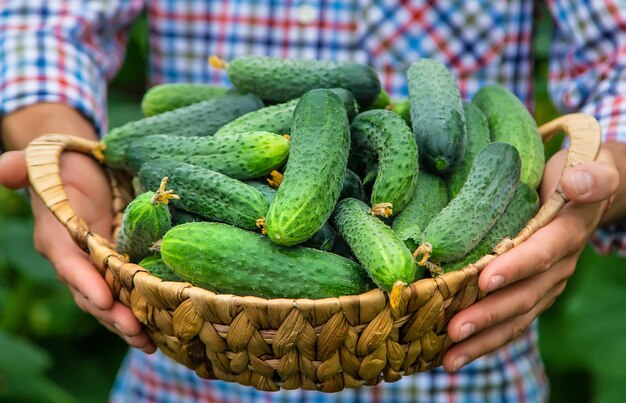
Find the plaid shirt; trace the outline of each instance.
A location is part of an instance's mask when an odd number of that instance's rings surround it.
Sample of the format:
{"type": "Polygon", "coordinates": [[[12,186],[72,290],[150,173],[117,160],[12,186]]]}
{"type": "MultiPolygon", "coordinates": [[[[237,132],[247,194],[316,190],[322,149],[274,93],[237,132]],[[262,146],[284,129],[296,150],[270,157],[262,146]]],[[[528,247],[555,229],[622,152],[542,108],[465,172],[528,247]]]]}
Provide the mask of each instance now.
{"type": "MultiPolygon", "coordinates": [[[[0,0],[0,116],[37,102],[60,102],[73,106],[93,122],[101,134],[106,132],[106,85],[121,65],[129,24],[146,9],[150,28],[150,84],[169,82],[203,82],[229,84],[225,72],[210,68],[206,58],[215,54],[227,60],[249,53],[291,58],[351,60],[369,64],[379,72],[384,87],[395,97],[407,96],[406,68],[419,57],[431,57],[445,62],[459,80],[462,96],[468,100],[483,83],[498,82],[512,90],[529,108],[533,109],[531,40],[533,0],[417,0],[411,1],[311,0],[0,0]]],[[[234,401],[238,399],[331,401],[353,399],[359,401],[538,401],[547,399],[547,387],[540,358],[535,348],[534,327],[518,340],[464,368],[460,373],[451,376],[438,369],[404,378],[400,382],[329,395],[300,392],[262,393],[233,384],[203,380],[158,354],[148,357],[131,350],[117,381],[112,399],[118,401],[152,400],[157,401],[234,401]]],[[[626,141],[626,8],[618,6],[618,1],[548,0],[556,28],[551,54],[549,87],[554,103],[564,112],[580,111],[592,114],[600,121],[605,141],[626,141]]],[[[602,252],[617,246],[625,251],[626,230],[615,227],[610,231],[598,232],[594,241],[602,252]]]]}

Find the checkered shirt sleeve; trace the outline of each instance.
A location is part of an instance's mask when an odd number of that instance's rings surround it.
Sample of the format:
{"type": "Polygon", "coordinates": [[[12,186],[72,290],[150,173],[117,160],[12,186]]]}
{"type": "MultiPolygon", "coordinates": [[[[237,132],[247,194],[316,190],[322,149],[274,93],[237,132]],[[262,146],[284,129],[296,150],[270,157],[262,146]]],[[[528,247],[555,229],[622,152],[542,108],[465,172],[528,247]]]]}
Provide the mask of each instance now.
{"type": "MultiPolygon", "coordinates": [[[[603,140],[607,142],[626,142],[626,8],[622,2],[615,0],[589,2],[565,0],[548,1],[555,23],[555,30],[550,63],[550,90],[556,106],[564,112],[581,112],[591,114],[597,118],[602,128],[603,140]]],[[[605,254],[613,252],[626,256],[626,223],[616,223],[596,231],[592,238],[592,243],[598,252],[605,254]]]]}
{"type": "Polygon", "coordinates": [[[100,134],[106,131],[106,83],[115,73],[123,60],[127,29],[130,23],[143,7],[143,0],[0,0],[0,52],[2,59],[0,70],[0,117],[21,108],[39,102],[63,103],[77,109],[94,124],[100,134]]]}

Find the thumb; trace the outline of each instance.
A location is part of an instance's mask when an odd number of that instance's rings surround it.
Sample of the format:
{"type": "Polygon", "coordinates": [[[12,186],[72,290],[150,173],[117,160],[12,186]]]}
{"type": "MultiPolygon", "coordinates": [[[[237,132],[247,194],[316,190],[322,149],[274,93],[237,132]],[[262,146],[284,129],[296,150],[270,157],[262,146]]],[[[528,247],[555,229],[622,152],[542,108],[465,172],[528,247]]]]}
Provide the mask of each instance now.
{"type": "Polygon", "coordinates": [[[29,185],[25,159],[23,151],[9,151],[0,155],[0,185],[13,189],[23,188],[29,185]]]}
{"type": "Polygon", "coordinates": [[[561,187],[565,195],[572,201],[578,203],[592,203],[605,200],[615,193],[618,187],[620,178],[611,153],[602,151],[599,155],[597,160],[588,163],[584,163],[571,168],[561,179],[561,187]]]}

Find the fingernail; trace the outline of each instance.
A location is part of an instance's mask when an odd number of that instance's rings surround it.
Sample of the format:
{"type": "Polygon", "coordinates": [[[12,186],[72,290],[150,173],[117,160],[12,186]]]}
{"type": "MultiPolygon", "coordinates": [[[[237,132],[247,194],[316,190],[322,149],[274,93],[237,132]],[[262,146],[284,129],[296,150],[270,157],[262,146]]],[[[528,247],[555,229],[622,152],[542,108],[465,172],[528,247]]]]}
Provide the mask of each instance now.
{"type": "Polygon", "coordinates": [[[112,326],[113,325],[118,331],[121,331],[121,327],[119,323],[117,322],[113,322],[112,326]]]}
{"type": "Polygon", "coordinates": [[[569,178],[570,176],[570,181],[573,188],[577,195],[584,195],[590,192],[591,190],[593,180],[592,176],[588,173],[584,171],[575,171],[570,173],[569,178]]]}
{"type": "Polygon", "coordinates": [[[459,336],[459,341],[461,341],[465,339],[475,332],[475,328],[474,324],[470,323],[466,323],[461,326],[459,336]]]}
{"type": "Polygon", "coordinates": [[[500,275],[495,275],[491,277],[490,277],[488,285],[488,291],[493,291],[500,287],[503,283],[504,282],[504,278],[500,275]]]}
{"type": "Polygon", "coordinates": [[[453,367],[453,372],[454,372],[458,371],[461,367],[465,366],[468,362],[469,361],[467,357],[463,356],[454,360],[453,367]]]}

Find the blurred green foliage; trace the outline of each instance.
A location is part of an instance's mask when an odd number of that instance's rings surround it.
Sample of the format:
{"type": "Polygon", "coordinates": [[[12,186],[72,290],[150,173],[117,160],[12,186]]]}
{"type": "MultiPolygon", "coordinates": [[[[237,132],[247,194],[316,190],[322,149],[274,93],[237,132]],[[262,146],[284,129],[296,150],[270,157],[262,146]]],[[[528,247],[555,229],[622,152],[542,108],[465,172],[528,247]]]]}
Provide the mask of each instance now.
{"type": "MultiPolygon", "coordinates": [[[[105,401],[127,346],[97,323],[93,318],[78,309],[66,287],[58,281],[50,264],[36,253],[32,244],[33,220],[24,194],[0,189],[0,263],[0,401],[85,402],[105,401]]],[[[601,257],[588,247],[582,255],[576,272],[570,280],[564,293],[540,319],[540,346],[551,383],[552,402],[588,401],[600,403],[622,401],[624,393],[623,381],[626,377],[626,340],[623,336],[626,332],[626,275],[623,259],[615,256],[601,257]]],[[[129,43],[125,64],[111,85],[109,95],[109,116],[110,128],[141,117],[140,100],[145,90],[147,58],[146,18],[141,18],[134,26],[129,43]]],[[[538,22],[534,37],[536,108],[536,118],[539,125],[559,115],[547,95],[547,69],[552,23],[543,3],[538,2],[538,22]]],[[[561,147],[563,136],[559,136],[546,145],[546,155],[550,156],[561,147]]]]}

